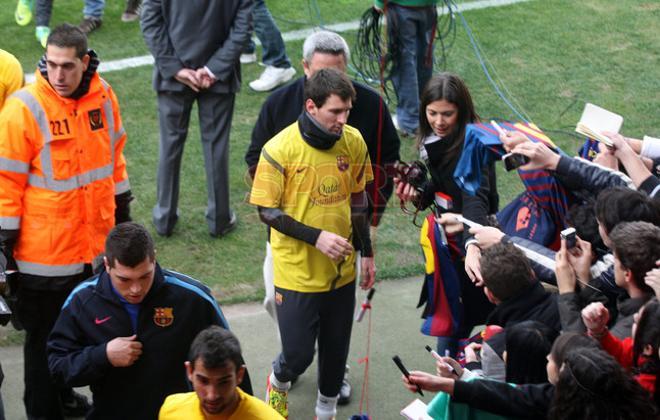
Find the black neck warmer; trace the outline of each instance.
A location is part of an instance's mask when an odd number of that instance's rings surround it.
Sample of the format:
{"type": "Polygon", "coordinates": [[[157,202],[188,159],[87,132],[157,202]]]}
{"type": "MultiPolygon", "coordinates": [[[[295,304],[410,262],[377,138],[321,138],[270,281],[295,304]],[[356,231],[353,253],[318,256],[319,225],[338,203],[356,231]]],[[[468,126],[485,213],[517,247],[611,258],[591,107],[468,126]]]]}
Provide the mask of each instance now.
{"type": "Polygon", "coordinates": [[[304,110],[298,118],[299,129],[302,136],[306,143],[315,148],[325,150],[332,148],[337,141],[341,138],[341,134],[335,134],[328,131],[323,127],[310,115],[304,110]]]}
{"type": "MultiPolygon", "coordinates": [[[[72,94],[70,98],[75,100],[79,99],[89,91],[91,80],[98,67],[100,62],[96,53],[90,48],[87,53],[90,57],[90,59],[87,70],[83,74],[81,82],[76,90],[72,94]]],[[[38,64],[38,68],[43,77],[48,80],[46,61],[46,56],[44,53],[38,64]]]]}

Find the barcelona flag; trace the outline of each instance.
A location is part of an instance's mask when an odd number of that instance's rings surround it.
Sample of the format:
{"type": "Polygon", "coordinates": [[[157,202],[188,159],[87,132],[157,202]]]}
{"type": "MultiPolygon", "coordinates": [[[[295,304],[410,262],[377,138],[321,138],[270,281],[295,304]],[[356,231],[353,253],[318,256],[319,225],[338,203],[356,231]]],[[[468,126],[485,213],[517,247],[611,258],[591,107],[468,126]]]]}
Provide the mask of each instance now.
{"type": "Polygon", "coordinates": [[[452,237],[448,238],[447,243],[443,242],[441,228],[435,221],[433,214],[429,214],[424,221],[420,233],[420,241],[425,259],[425,278],[418,307],[426,304],[422,315],[423,321],[421,331],[424,335],[439,336],[453,336],[461,325],[463,310],[461,300],[460,281],[454,265],[455,258],[461,258],[460,250],[452,237]]]}
{"type": "MultiPolygon", "coordinates": [[[[526,190],[497,214],[497,219],[503,231],[510,235],[526,238],[542,245],[557,249],[559,244],[559,232],[565,227],[565,218],[568,208],[568,201],[566,191],[550,172],[543,170],[526,170],[518,169],[518,173],[526,190]]],[[[506,153],[499,139],[498,131],[490,124],[479,123],[467,125],[464,148],[454,173],[454,179],[459,187],[470,194],[475,194],[481,183],[481,167],[501,158],[506,153]]],[[[521,123],[501,122],[499,126],[509,131],[518,131],[524,134],[533,142],[541,142],[562,155],[563,153],[538,127],[530,123],[521,123]]]]}

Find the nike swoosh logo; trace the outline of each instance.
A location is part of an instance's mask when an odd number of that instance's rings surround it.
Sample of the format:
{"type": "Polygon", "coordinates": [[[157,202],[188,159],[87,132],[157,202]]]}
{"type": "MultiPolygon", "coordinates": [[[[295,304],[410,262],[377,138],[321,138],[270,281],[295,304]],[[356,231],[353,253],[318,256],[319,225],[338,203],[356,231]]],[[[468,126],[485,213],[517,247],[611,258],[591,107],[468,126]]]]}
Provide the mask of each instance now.
{"type": "Polygon", "coordinates": [[[295,170],[297,171],[295,172],[299,173],[303,172],[306,168],[300,168],[295,170]]]}
{"type": "Polygon", "coordinates": [[[111,316],[107,316],[107,317],[101,319],[97,318],[95,318],[95,324],[98,325],[102,324],[111,319],[111,316]]]}

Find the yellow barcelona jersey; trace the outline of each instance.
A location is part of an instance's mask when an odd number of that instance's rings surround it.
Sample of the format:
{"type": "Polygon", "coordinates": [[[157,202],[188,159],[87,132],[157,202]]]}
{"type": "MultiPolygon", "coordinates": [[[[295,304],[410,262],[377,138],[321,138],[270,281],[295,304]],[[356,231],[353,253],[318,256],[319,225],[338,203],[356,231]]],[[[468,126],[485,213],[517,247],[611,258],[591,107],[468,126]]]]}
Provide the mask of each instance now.
{"type": "MultiPolygon", "coordinates": [[[[297,221],[309,226],[334,233],[352,241],[351,210],[351,194],[363,191],[367,182],[371,182],[373,178],[370,160],[365,142],[357,129],[346,125],[340,138],[331,149],[324,150],[315,148],[306,143],[302,137],[297,122],[283,130],[264,145],[257,168],[250,196],[250,204],[270,208],[278,208],[297,221]]],[[[328,291],[346,285],[355,279],[355,253],[340,261],[333,261],[311,245],[271,229],[271,242],[274,264],[274,285],[280,288],[302,292],[319,292],[328,291]]]]}

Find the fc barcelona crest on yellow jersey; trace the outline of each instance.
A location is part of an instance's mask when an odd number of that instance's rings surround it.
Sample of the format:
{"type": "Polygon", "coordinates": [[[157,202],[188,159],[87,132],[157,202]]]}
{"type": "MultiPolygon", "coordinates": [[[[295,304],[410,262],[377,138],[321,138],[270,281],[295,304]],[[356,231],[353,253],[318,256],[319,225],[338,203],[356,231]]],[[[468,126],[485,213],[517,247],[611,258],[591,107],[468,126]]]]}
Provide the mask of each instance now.
{"type": "Polygon", "coordinates": [[[168,327],[173,323],[174,319],[173,312],[173,308],[169,307],[165,307],[163,308],[154,308],[154,322],[157,326],[164,327],[168,327]]]}
{"type": "Polygon", "coordinates": [[[349,167],[349,161],[347,156],[340,155],[338,156],[337,157],[337,165],[338,169],[342,172],[347,170],[349,167]]]}

